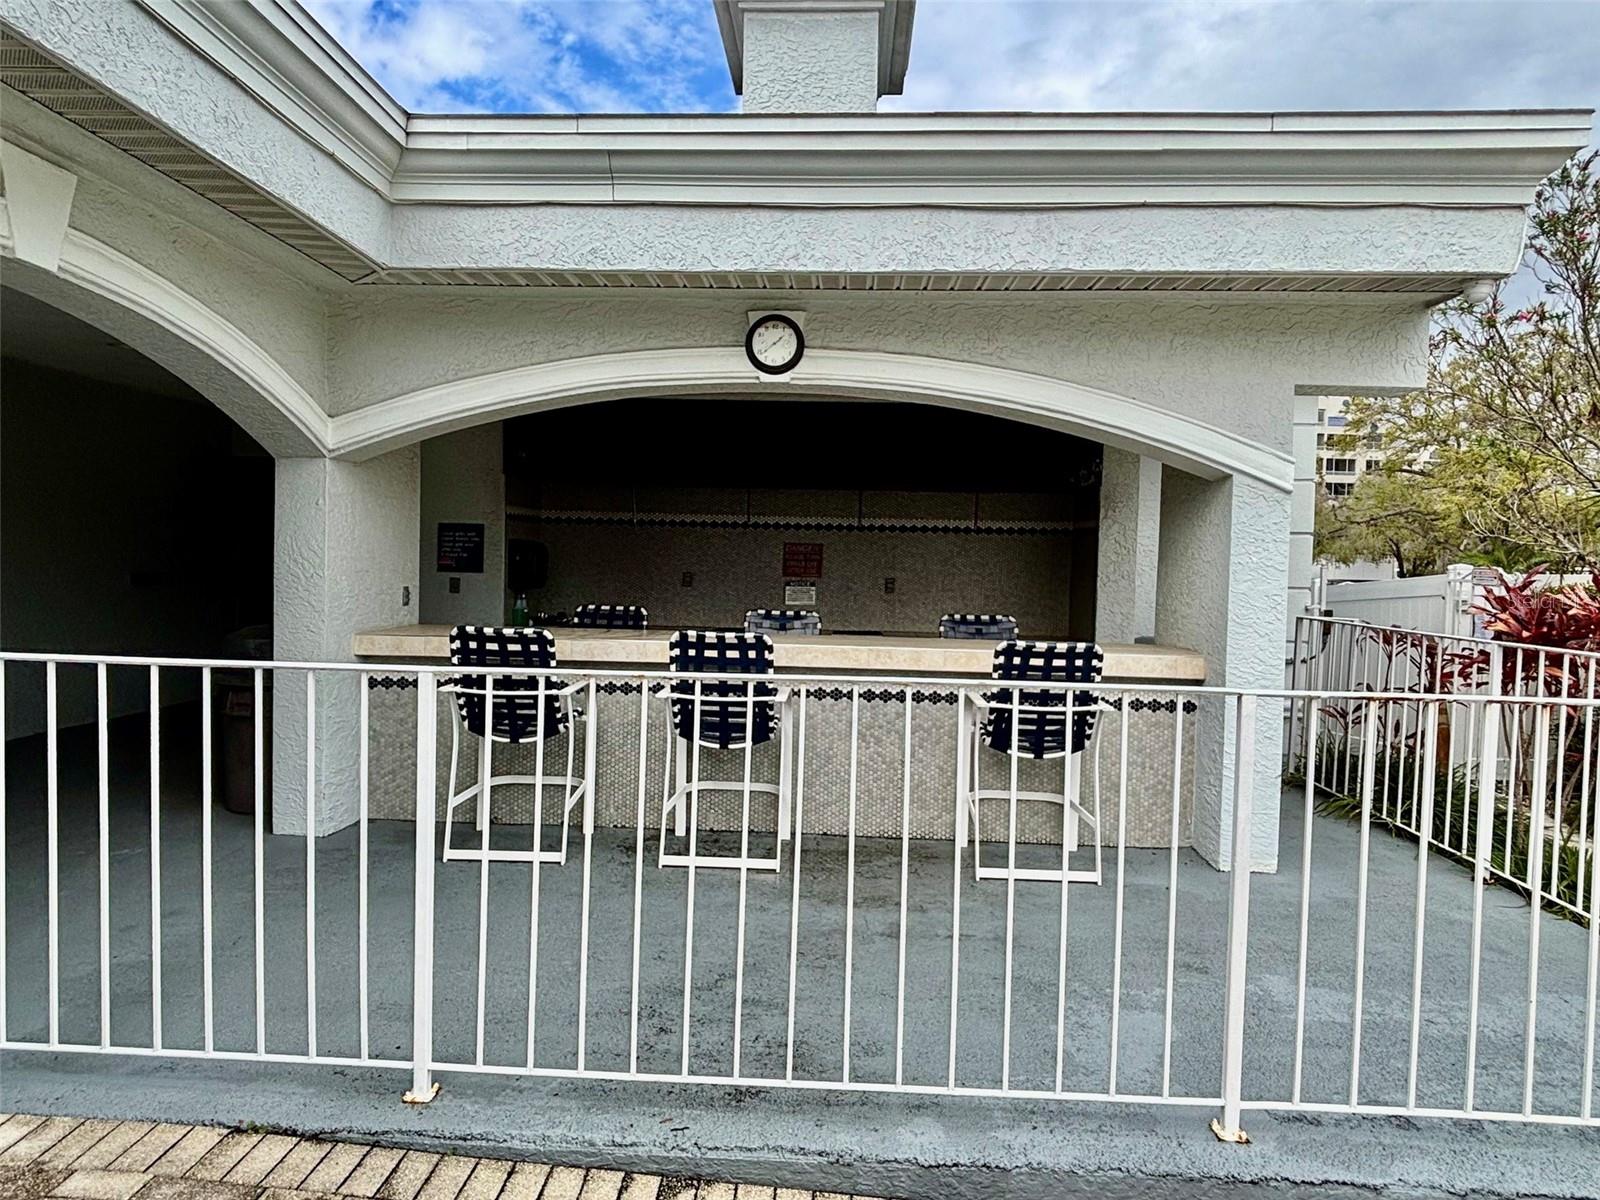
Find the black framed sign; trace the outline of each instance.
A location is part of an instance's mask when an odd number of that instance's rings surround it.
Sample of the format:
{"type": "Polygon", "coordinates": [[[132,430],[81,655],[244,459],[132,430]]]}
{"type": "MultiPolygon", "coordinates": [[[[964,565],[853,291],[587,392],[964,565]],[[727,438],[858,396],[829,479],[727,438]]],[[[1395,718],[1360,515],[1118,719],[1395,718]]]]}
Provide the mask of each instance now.
{"type": "Polygon", "coordinates": [[[437,571],[463,574],[484,572],[485,525],[481,523],[460,523],[440,522],[437,527],[437,543],[436,566],[437,571]]]}

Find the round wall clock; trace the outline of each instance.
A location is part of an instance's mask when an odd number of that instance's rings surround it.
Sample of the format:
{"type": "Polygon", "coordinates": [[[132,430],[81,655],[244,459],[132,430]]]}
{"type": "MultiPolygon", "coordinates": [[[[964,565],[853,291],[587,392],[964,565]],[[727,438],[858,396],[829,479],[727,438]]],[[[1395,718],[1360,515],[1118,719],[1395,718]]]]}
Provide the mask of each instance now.
{"type": "Polygon", "coordinates": [[[749,327],[745,340],[745,347],[748,359],[759,372],[771,375],[785,374],[797,366],[804,352],[805,342],[800,326],[789,317],[775,313],[758,317],[749,327]]]}

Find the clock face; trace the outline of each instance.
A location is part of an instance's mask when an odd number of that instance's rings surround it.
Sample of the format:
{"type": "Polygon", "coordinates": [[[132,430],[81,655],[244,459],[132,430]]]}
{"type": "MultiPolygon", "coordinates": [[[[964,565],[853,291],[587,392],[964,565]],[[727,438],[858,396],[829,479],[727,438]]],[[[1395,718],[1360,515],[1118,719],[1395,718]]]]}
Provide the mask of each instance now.
{"type": "Polygon", "coordinates": [[[788,317],[778,314],[771,314],[754,320],[749,329],[745,341],[747,356],[757,370],[773,375],[786,373],[797,365],[804,351],[804,338],[797,323],[788,317]]]}

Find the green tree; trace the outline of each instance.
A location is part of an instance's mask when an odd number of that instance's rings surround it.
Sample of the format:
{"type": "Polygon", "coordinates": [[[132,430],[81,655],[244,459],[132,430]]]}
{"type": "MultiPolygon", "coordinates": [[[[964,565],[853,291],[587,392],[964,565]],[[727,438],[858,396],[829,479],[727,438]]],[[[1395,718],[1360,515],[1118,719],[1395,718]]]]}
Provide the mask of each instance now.
{"type": "Polygon", "coordinates": [[[1384,452],[1382,467],[1363,476],[1349,496],[1327,500],[1318,507],[1317,553],[1341,562],[1394,556],[1403,574],[1433,573],[1454,560],[1518,569],[1544,561],[1563,571],[1600,570],[1600,179],[1596,175],[1597,153],[1571,160],[1540,186],[1531,210],[1526,263],[1544,296],[1524,308],[1510,309],[1499,289],[1480,305],[1459,301],[1441,307],[1431,339],[1428,381],[1422,389],[1399,398],[1355,397],[1346,430],[1327,439],[1333,452],[1376,446],[1384,452]]]}

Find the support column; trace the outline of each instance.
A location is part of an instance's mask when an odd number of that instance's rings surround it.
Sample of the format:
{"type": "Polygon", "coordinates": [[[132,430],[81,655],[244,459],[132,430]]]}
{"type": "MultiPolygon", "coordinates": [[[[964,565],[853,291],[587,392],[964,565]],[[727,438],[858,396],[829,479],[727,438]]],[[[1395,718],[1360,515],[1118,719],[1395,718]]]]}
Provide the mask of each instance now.
{"type": "MultiPolygon", "coordinates": [[[[312,457],[277,459],[275,487],[274,656],[280,661],[350,662],[352,635],[365,629],[416,622],[420,496],[420,450],[414,445],[360,464],[312,457]]],[[[352,673],[322,673],[317,680],[316,769],[316,832],[323,835],[352,823],[358,815],[358,677],[352,673]]],[[[306,748],[305,672],[279,672],[273,682],[273,830],[280,833],[306,832],[306,748]]]]}
{"type": "MultiPolygon", "coordinates": [[[[1208,657],[1208,684],[1244,688],[1276,688],[1282,686],[1283,609],[1287,577],[1286,544],[1290,526],[1291,494],[1238,476],[1210,482],[1173,468],[1163,469],[1160,554],[1156,610],[1157,641],[1196,648],[1208,657]]],[[[1194,847],[1219,870],[1231,869],[1231,835],[1236,747],[1233,706],[1209,697],[1201,703],[1196,718],[1194,847]]],[[[1279,703],[1263,700],[1257,707],[1254,788],[1252,794],[1252,870],[1275,871],[1277,863],[1282,712],[1279,703]]]]}
{"type": "Polygon", "coordinates": [[[1161,525],[1162,464],[1157,460],[1108,446],[1104,450],[1101,479],[1095,637],[1101,644],[1126,644],[1155,635],[1158,561],[1161,525]]]}
{"type": "Polygon", "coordinates": [[[1288,584],[1285,638],[1286,686],[1295,648],[1293,644],[1297,618],[1307,613],[1311,601],[1314,570],[1314,525],[1317,472],[1318,397],[1314,396],[1295,396],[1293,443],[1295,471],[1289,546],[1288,584]]]}

